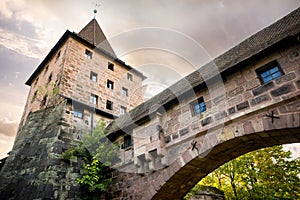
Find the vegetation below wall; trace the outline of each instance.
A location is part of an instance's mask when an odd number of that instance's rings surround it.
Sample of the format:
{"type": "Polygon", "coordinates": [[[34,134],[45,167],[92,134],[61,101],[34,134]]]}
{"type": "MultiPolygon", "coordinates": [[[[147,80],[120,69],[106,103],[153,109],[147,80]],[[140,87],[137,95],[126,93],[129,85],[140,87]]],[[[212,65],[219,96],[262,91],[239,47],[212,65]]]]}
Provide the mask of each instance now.
{"type": "Polygon", "coordinates": [[[105,123],[101,121],[97,125],[95,129],[92,134],[85,134],[85,135],[81,143],[77,146],[69,149],[62,154],[62,158],[68,161],[72,160],[73,157],[79,157],[83,159],[84,163],[83,167],[81,171],[81,176],[76,180],[82,187],[84,191],[85,195],[87,199],[98,199],[103,193],[107,192],[109,187],[112,183],[111,178],[111,174],[112,170],[110,167],[113,163],[117,161],[117,147],[110,142],[106,137],[107,132],[105,130],[105,123]]]}
{"type": "Polygon", "coordinates": [[[233,160],[223,165],[211,173],[195,186],[185,198],[188,199],[202,189],[202,185],[215,187],[225,192],[226,199],[270,199],[274,200],[285,199],[300,199],[300,159],[292,159],[290,151],[284,151],[282,146],[271,147],[262,149],[248,153],[233,160]]]}

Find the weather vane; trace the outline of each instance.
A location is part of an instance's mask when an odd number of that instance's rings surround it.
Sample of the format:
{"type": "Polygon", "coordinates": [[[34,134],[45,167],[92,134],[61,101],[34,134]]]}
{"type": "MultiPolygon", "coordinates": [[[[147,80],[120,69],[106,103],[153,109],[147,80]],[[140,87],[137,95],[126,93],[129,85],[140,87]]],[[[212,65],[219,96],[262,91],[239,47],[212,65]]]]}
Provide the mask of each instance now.
{"type": "Polygon", "coordinates": [[[95,8],[93,12],[94,12],[94,20],[96,17],[97,11],[97,7],[101,7],[99,6],[101,5],[96,3],[95,6],[95,8]]]}

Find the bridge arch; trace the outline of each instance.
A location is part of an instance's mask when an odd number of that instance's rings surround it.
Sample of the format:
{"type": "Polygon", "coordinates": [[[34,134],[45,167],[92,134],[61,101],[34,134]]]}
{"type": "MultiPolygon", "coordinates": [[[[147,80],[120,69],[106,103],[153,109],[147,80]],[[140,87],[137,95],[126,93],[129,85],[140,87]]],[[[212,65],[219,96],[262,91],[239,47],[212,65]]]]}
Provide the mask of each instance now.
{"type": "MultiPolygon", "coordinates": [[[[243,124],[243,134],[222,141],[208,149],[208,152],[204,152],[201,154],[194,153],[197,149],[192,150],[192,148],[189,149],[184,153],[170,166],[162,170],[156,172],[155,180],[149,182],[147,197],[145,199],[182,199],[189,191],[192,187],[208,174],[220,166],[233,159],[244,154],[258,149],[277,145],[293,143],[300,143],[300,113],[291,113],[286,115],[282,115],[277,120],[276,124],[271,122],[273,120],[267,117],[263,117],[258,120],[263,124],[263,130],[259,131],[255,131],[252,126],[252,121],[245,121],[243,124]],[[150,198],[149,194],[153,196],[150,198]]],[[[223,130],[226,130],[226,125],[223,130]]]]}

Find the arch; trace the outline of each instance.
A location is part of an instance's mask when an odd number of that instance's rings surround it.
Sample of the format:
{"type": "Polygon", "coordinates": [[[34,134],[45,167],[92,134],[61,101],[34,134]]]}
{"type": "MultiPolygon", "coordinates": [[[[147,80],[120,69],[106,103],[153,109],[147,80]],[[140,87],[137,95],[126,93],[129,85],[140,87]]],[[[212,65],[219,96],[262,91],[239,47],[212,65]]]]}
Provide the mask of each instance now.
{"type": "MultiPolygon", "coordinates": [[[[205,153],[197,155],[189,149],[179,158],[175,162],[165,169],[156,172],[155,180],[149,182],[148,190],[145,199],[149,199],[150,195],[152,199],[182,199],[189,190],[197,183],[208,174],[220,166],[233,159],[246,153],[262,148],[278,145],[292,143],[300,143],[300,113],[291,113],[286,115],[280,115],[280,118],[276,118],[276,124],[271,118],[263,117],[260,119],[263,126],[263,131],[254,131],[253,127],[243,126],[244,134],[223,141],[213,146],[205,153]]],[[[247,125],[252,121],[246,121],[247,125]]]]}

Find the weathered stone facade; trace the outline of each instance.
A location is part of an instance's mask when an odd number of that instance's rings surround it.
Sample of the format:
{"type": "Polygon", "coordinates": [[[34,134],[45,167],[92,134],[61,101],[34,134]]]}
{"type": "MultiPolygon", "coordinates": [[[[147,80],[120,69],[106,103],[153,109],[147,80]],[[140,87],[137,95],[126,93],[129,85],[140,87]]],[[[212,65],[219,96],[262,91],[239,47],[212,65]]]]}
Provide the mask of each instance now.
{"type": "Polygon", "coordinates": [[[72,33],[68,31],[66,32],[29,79],[26,84],[30,86],[30,90],[22,119],[21,126],[26,120],[27,115],[31,112],[41,109],[41,101],[46,95],[45,101],[48,102],[51,97],[45,92],[41,95],[40,92],[48,84],[52,84],[59,88],[59,95],[69,100],[69,110],[72,115],[74,107],[79,107],[83,117],[72,118],[70,114],[65,117],[69,123],[86,128],[90,128],[92,123],[95,124],[100,118],[107,122],[121,115],[121,107],[125,113],[143,102],[142,91],[142,81],[145,77],[141,73],[127,65],[122,61],[102,49],[102,43],[107,42],[97,22],[94,18],[79,34],[72,33]],[[80,34],[91,27],[95,27],[96,31],[101,31],[101,34],[89,36],[80,34]],[[111,101],[111,108],[107,108],[107,101],[111,101]],[[89,43],[94,40],[97,40],[98,44],[89,43]],[[95,99],[91,100],[92,94],[95,99]],[[39,94],[39,98],[34,98],[39,94]]]}
{"type": "Polygon", "coordinates": [[[81,192],[76,180],[79,175],[80,169],[80,160],[73,159],[69,162],[62,160],[61,155],[70,145],[74,144],[74,133],[69,128],[62,125],[61,118],[64,111],[63,105],[50,109],[38,111],[29,115],[27,120],[21,132],[18,136],[11,152],[4,166],[1,171],[0,178],[0,193],[1,199],[81,199],[81,192]]]}
{"type": "Polygon", "coordinates": [[[238,156],[253,150],[274,145],[300,142],[300,110],[299,106],[300,52],[299,36],[300,30],[299,22],[300,10],[298,9],[288,16],[248,39],[236,47],[217,58],[213,62],[203,67],[172,86],[155,97],[134,109],[127,115],[118,118],[111,128],[111,134],[115,134],[119,131],[132,128],[133,147],[129,150],[133,152],[131,159],[127,158],[127,164],[119,167],[120,170],[130,171],[135,174],[119,180],[124,185],[120,196],[124,198],[131,194],[133,199],[180,199],[202,178],[222,164],[238,156]],[[265,75],[261,71],[275,68],[281,74],[267,81],[263,80],[265,75]],[[194,105],[202,101],[205,102],[205,109],[199,114],[195,114],[194,105]],[[212,75],[211,65],[218,65],[219,74],[212,75]],[[207,79],[202,77],[208,72],[207,79]],[[125,186],[126,182],[130,182],[129,186],[125,186]],[[235,57],[237,53],[241,58],[235,57]],[[223,81],[218,81],[221,76],[223,81]]]}

